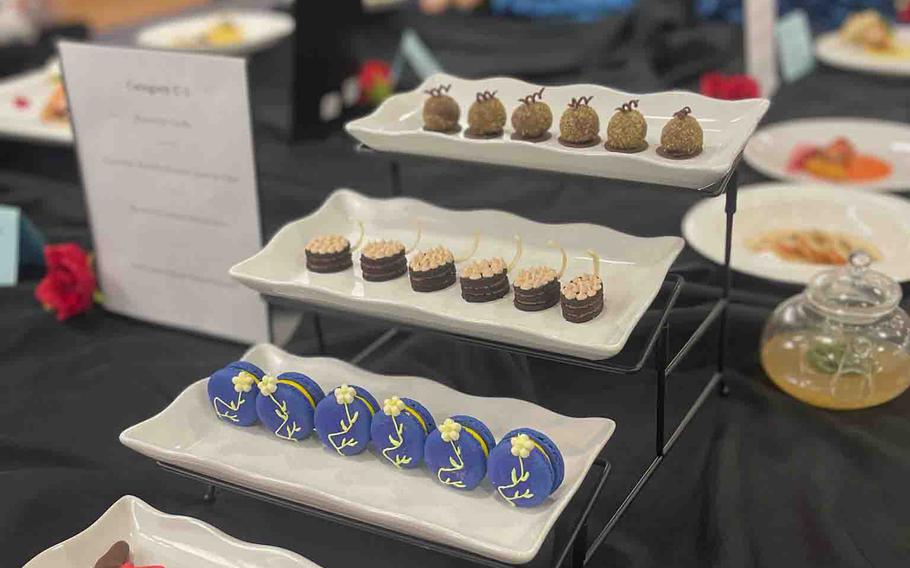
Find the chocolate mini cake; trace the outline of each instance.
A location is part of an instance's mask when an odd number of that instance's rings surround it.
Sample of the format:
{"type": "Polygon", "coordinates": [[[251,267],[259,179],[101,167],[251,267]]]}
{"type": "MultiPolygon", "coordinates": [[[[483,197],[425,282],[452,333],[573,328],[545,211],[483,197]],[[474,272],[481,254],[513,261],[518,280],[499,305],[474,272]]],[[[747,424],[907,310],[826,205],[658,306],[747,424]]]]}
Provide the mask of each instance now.
{"type": "Polygon", "coordinates": [[[409,276],[412,289],[417,292],[431,292],[441,290],[455,283],[456,279],[456,273],[454,256],[450,250],[442,246],[437,247],[416,253],[409,263],[409,276]]]}
{"type": "Polygon", "coordinates": [[[560,133],[559,142],[565,146],[583,148],[594,146],[600,143],[601,139],[599,135],[599,118],[595,110],[588,105],[594,96],[582,97],[577,99],[573,97],[567,108],[563,113],[560,119],[560,133]]]}
{"type": "Polygon", "coordinates": [[[381,240],[369,242],[363,247],[360,258],[362,273],[364,280],[372,282],[382,282],[394,279],[404,275],[408,269],[405,245],[398,240],[381,240]]]}
{"type": "Polygon", "coordinates": [[[542,101],[543,86],[540,90],[519,100],[522,104],[513,111],[511,121],[514,131],[511,139],[533,142],[541,142],[550,138],[549,130],[552,125],[553,119],[550,107],[542,101]]]}
{"type": "Polygon", "coordinates": [[[639,100],[632,100],[618,107],[608,123],[606,149],[616,152],[629,153],[637,153],[645,150],[648,146],[646,141],[647,129],[647,124],[642,114],[637,109],[639,100]]]}
{"type": "Polygon", "coordinates": [[[658,154],[664,157],[672,159],[687,159],[696,156],[702,152],[703,144],[703,131],[699,123],[691,113],[691,108],[687,106],[673,114],[675,116],[669,120],[664,127],[661,134],[661,144],[657,149],[658,154]]]}
{"type": "Polygon", "coordinates": [[[496,96],[496,92],[485,91],[476,94],[476,99],[469,109],[468,116],[468,128],[465,134],[469,137],[476,138],[494,138],[502,135],[504,126],[506,122],[506,109],[496,96]]]}
{"type": "Polygon", "coordinates": [[[425,130],[446,133],[455,133],[459,131],[460,108],[455,99],[447,94],[452,85],[442,85],[425,91],[430,97],[425,101],[422,113],[425,130]]]}
{"type": "Polygon", "coordinates": [[[590,321],[602,312],[604,306],[603,285],[601,278],[595,274],[584,274],[574,278],[562,286],[560,300],[563,316],[569,323],[580,323],[590,321]]]}
{"type": "Polygon", "coordinates": [[[513,285],[514,299],[514,304],[517,309],[524,311],[539,311],[547,309],[559,302],[560,288],[557,271],[549,267],[541,266],[523,270],[519,272],[513,285]]]}
{"type": "Polygon", "coordinates": [[[311,239],[305,247],[306,266],[309,271],[320,273],[331,273],[343,271],[352,266],[351,245],[347,238],[340,235],[320,235],[311,239]]]}
{"type": "Polygon", "coordinates": [[[473,303],[487,302],[501,298],[508,294],[509,290],[508,269],[503,259],[499,258],[476,260],[462,268],[460,276],[461,291],[462,297],[465,301],[473,303]]]}

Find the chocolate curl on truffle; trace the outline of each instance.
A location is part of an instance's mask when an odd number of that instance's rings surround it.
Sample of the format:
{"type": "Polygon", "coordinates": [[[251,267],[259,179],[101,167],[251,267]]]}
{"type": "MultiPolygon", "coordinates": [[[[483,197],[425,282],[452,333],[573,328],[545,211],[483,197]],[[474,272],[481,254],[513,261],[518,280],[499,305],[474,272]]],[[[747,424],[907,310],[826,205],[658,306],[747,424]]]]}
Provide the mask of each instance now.
{"type": "Polygon", "coordinates": [[[557,274],[557,279],[561,278],[565,271],[567,264],[567,255],[565,251],[561,245],[554,241],[549,241],[546,245],[553,247],[558,247],[561,253],[562,258],[561,265],[560,269],[557,274]]]}
{"type": "Polygon", "coordinates": [[[578,108],[582,106],[588,106],[589,102],[593,99],[593,96],[586,97],[582,97],[576,98],[574,96],[568,106],[574,109],[578,108]]]}
{"type": "Polygon", "coordinates": [[[585,252],[592,258],[593,264],[593,275],[599,277],[600,269],[600,258],[598,254],[591,249],[589,249],[585,252]]]}
{"type": "Polygon", "coordinates": [[[477,102],[481,102],[494,99],[497,91],[485,91],[476,93],[476,98],[477,102]]]}
{"type": "Polygon", "coordinates": [[[405,249],[405,254],[408,254],[414,250],[418,245],[421,239],[422,235],[422,228],[420,223],[418,220],[417,225],[417,232],[415,240],[413,244],[409,247],[405,249]]]}
{"type": "Polygon", "coordinates": [[[690,107],[686,106],[685,107],[676,112],[675,112],[673,116],[678,119],[683,119],[687,117],[692,111],[690,107]]]}
{"type": "Polygon", "coordinates": [[[628,112],[632,110],[637,108],[640,100],[635,99],[621,105],[621,106],[616,108],[617,111],[628,112]]]}
{"type": "Polygon", "coordinates": [[[519,261],[522,255],[523,251],[522,239],[521,239],[520,235],[515,235],[514,239],[516,243],[516,252],[512,260],[507,267],[507,272],[511,273],[519,261]]]}
{"type": "Polygon", "coordinates": [[[364,237],[364,227],[363,223],[359,220],[355,219],[349,219],[358,225],[359,229],[359,235],[358,239],[355,244],[351,246],[351,251],[355,251],[359,248],[363,241],[364,237]]]}
{"type": "Polygon", "coordinates": [[[542,100],[542,96],[545,89],[545,87],[541,87],[539,91],[526,96],[519,99],[518,100],[523,103],[529,105],[533,103],[537,100],[542,100]]]}
{"type": "Polygon", "coordinates": [[[433,97],[438,97],[444,94],[448,93],[451,87],[451,84],[447,85],[442,85],[423,91],[427,94],[433,97]]]}
{"type": "Polygon", "coordinates": [[[458,263],[462,262],[468,259],[473,256],[479,246],[480,238],[480,233],[475,231],[473,245],[470,251],[463,255],[454,258],[454,261],[458,263]]]}

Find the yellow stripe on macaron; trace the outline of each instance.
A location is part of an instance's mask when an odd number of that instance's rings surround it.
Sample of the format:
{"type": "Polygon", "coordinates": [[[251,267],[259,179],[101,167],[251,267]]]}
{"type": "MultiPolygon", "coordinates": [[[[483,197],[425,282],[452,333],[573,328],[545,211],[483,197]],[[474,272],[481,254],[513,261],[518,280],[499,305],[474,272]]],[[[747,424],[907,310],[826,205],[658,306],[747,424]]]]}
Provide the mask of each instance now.
{"type": "Polygon", "coordinates": [[[278,379],[277,382],[279,384],[284,384],[296,389],[302,394],[303,394],[315,411],[316,404],[311,394],[301,385],[293,381],[288,380],[284,379],[278,379]]]}
{"type": "Polygon", "coordinates": [[[371,416],[375,414],[375,411],[371,404],[363,397],[355,395],[355,398],[363,402],[367,407],[371,414],[371,416]]]}
{"type": "Polygon", "coordinates": [[[420,414],[413,409],[406,405],[405,405],[404,409],[417,419],[417,420],[421,425],[427,435],[429,432],[428,428],[424,420],[420,415],[420,414]]]}
{"type": "Polygon", "coordinates": [[[467,432],[477,440],[481,446],[485,457],[489,457],[489,451],[487,445],[481,436],[474,430],[466,426],[462,425],[462,429],[467,432]]]}

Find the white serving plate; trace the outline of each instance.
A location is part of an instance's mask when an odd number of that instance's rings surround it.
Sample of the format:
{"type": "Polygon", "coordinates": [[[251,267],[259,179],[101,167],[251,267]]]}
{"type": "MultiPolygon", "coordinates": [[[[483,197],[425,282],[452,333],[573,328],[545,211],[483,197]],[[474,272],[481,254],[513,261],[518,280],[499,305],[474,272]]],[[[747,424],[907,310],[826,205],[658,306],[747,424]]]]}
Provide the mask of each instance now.
{"type": "Polygon", "coordinates": [[[27,563],[24,568],[90,568],[116,542],[122,540],[129,543],[135,565],[160,565],[170,568],[320,568],[315,564],[298,555],[279,548],[252,544],[235,539],[196,519],[162,513],[136,497],[124,496],[115,503],[92,525],[80,533],[40,554],[27,563]]]}
{"type": "Polygon", "coordinates": [[[878,191],[891,191],[910,190],[910,127],[906,124],[870,119],[842,118],[809,118],[778,123],[759,129],[748,143],[744,152],[744,158],[749,165],[769,177],[818,185],[828,185],[878,191]],[[865,182],[838,182],[821,179],[804,172],[790,172],[787,168],[793,148],[803,144],[824,145],[841,136],[847,137],[860,153],[873,155],[890,163],[893,169],[890,175],[882,179],[865,182]]]}
{"type": "Polygon", "coordinates": [[[240,282],[261,293],[455,333],[494,340],[596,360],[608,358],[620,352],[638,322],[656,296],[671,265],[685,244],[680,237],[641,238],[591,224],[551,225],[530,221],[509,213],[492,210],[451,211],[411,198],[379,199],[366,197],[348,189],[335,190],[317,211],[282,228],[260,252],[230,269],[230,274],[240,282]],[[499,256],[509,262],[515,254],[514,235],[522,236],[524,253],[515,270],[543,263],[558,269],[561,260],[559,251],[546,244],[553,239],[564,247],[569,259],[563,282],[593,267],[586,250],[593,249],[602,257],[600,267],[605,289],[604,313],[589,322],[575,325],[563,319],[559,306],[531,314],[514,308],[512,294],[490,303],[470,304],[461,298],[459,283],[438,292],[420,293],[412,291],[407,275],[389,282],[377,283],[363,281],[358,254],[354,254],[354,268],[335,274],[308,273],[302,253],[308,240],[318,234],[342,233],[354,244],[360,233],[351,219],[361,220],[365,227],[365,240],[397,238],[408,246],[415,240],[417,223],[423,228],[419,249],[445,244],[456,256],[470,250],[476,232],[481,234],[480,246],[472,259],[499,256]]]}
{"type": "MultiPolygon", "coordinates": [[[[873,264],[873,268],[899,281],[910,281],[910,201],[894,196],[821,186],[801,185],[789,183],[772,183],[744,186],[739,193],[731,261],[732,269],[758,277],[785,283],[807,284],[814,275],[830,266],[785,261],[770,253],[755,253],[748,248],[746,241],[765,232],[785,228],[830,230],[854,234],[876,245],[883,253],[883,260],[873,264]]],[[[698,252],[718,264],[723,264],[725,219],[723,203],[718,200],[705,200],[692,207],[683,218],[682,229],[687,242],[698,252]]]]}
{"type": "MultiPolygon", "coordinates": [[[[834,67],[849,70],[882,75],[897,76],[910,76],[910,57],[892,57],[877,55],[867,51],[862,48],[842,40],[838,32],[834,31],[819,36],[815,43],[815,52],[818,59],[823,62],[834,67]]],[[[899,25],[894,28],[897,42],[904,46],[910,46],[910,26],[904,25],[899,25]]]]}
{"type": "Polygon", "coordinates": [[[538,90],[540,86],[511,78],[501,77],[473,80],[438,73],[429,78],[416,90],[391,96],[370,115],[350,122],[346,125],[347,131],[364,144],[378,150],[431,156],[644,182],[696,189],[704,188],[720,180],[730,169],[769,106],[768,99],[724,101],[689,92],[676,91],[647,94],[632,94],[601,86],[588,84],[547,87],[544,96],[554,115],[551,139],[541,144],[509,140],[513,130],[508,120],[503,138],[490,140],[477,140],[464,137],[468,110],[478,91],[495,90],[510,114],[519,103],[518,99],[538,90]],[[601,136],[605,138],[607,123],[617,107],[631,99],[639,99],[641,111],[647,119],[649,149],[637,154],[626,154],[607,151],[602,145],[586,149],[568,148],[558,143],[559,118],[572,97],[594,96],[590,104],[600,116],[601,136]],[[656,154],[662,128],[674,113],[686,106],[690,106],[704,130],[705,147],[701,154],[689,160],[670,160],[656,154]],[[457,100],[461,109],[462,132],[454,135],[423,131],[422,111],[427,89],[444,84],[453,85],[449,94],[457,100]]]}
{"type": "Polygon", "coordinates": [[[41,112],[53,91],[54,84],[53,79],[54,75],[59,73],[59,66],[56,60],[52,60],[43,68],[5,78],[0,83],[0,136],[10,138],[43,142],[62,145],[71,145],[73,141],[72,129],[68,123],[51,123],[41,120],[41,112]],[[19,96],[26,97],[30,102],[29,107],[24,109],[15,108],[15,99],[19,96]]]}
{"type": "Polygon", "coordinates": [[[535,557],[551,528],[580,486],[592,464],[615,430],[615,422],[605,418],[569,418],[521,400],[470,396],[423,378],[373,374],[336,359],[296,357],[265,343],[254,347],[242,357],[271,374],[294,371],[306,373],[328,391],[344,381],[368,389],[379,401],[392,395],[408,396],[426,405],[438,423],[453,414],[470,414],[485,422],[497,438],[515,427],[530,427],[546,433],[559,447],[565,460],[565,482],[544,505],[531,509],[515,509],[497,499],[486,481],[471,493],[456,492],[441,485],[423,468],[399,472],[369,452],[352,457],[341,457],[323,447],[315,435],[297,444],[281,440],[262,427],[237,428],[218,420],[209,406],[205,378],[191,385],[161,413],[124,431],[119,438],[124,445],[156,460],[321,509],[511,563],[525,563],[535,557]]]}
{"type": "Polygon", "coordinates": [[[268,48],[293,32],[295,28],[294,19],[289,15],[279,12],[262,10],[258,11],[233,11],[204,13],[171,20],[149,26],[140,30],[135,39],[140,46],[159,49],[169,49],[240,55],[253,53],[268,48]],[[227,18],[235,22],[242,30],[243,40],[236,44],[217,46],[184,47],[176,45],[180,39],[194,36],[227,18]]]}

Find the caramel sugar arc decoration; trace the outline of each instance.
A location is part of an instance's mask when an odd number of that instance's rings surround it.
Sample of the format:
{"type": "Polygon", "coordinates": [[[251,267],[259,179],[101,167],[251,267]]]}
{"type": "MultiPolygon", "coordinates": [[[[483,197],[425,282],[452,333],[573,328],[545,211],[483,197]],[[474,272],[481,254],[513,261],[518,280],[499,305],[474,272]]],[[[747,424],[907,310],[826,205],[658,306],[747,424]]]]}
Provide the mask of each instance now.
{"type": "Polygon", "coordinates": [[[567,266],[567,262],[568,260],[567,255],[563,247],[557,242],[552,240],[548,241],[547,245],[552,247],[559,248],[562,257],[560,269],[557,274],[557,280],[559,280],[563,275],[567,266]]]}
{"type": "Polygon", "coordinates": [[[589,249],[585,252],[592,258],[593,266],[593,273],[596,277],[600,278],[600,257],[593,249],[589,249]]]}
{"type": "Polygon", "coordinates": [[[523,253],[523,247],[522,240],[520,235],[515,235],[514,238],[516,245],[516,251],[511,262],[507,265],[507,272],[512,273],[514,268],[519,261],[523,253]]]}
{"type": "Polygon", "coordinates": [[[353,252],[360,248],[363,243],[365,232],[364,225],[361,220],[355,219],[349,219],[358,225],[359,229],[359,236],[355,244],[351,246],[351,251],[353,252]]]}
{"type": "Polygon", "coordinates": [[[480,233],[475,231],[474,238],[472,248],[465,254],[454,258],[454,262],[459,263],[469,259],[469,258],[473,256],[479,246],[480,238],[480,233]]]}
{"type": "Polygon", "coordinates": [[[405,254],[410,254],[414,250],[415,250],[419,243],[422,237],[422,228],[421,224],[418,220],[416,224],[417,228],[417,231],[415,240],[411,246],[405,249],[405,254]]]}

